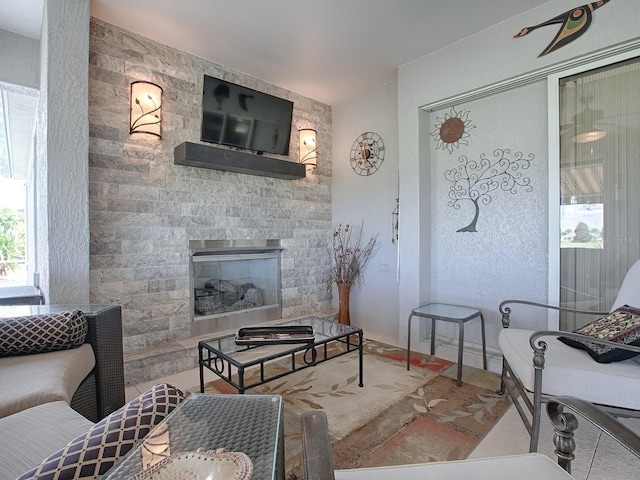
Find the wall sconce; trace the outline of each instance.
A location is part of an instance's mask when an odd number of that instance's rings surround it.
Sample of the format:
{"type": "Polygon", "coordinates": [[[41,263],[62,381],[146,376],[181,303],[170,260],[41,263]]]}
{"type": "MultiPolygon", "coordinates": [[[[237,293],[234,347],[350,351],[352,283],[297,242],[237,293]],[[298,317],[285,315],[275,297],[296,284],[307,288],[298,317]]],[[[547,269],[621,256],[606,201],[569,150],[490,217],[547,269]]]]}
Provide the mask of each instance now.
{"type": "Polygon", "coordinates": [[[313,168],[317,168],[317,154],[316,131],[312,129],[299,129],[299,163],[312,166],[313,168]]]}
{"type": "Polygon", "coordinates": [[[144,81],[136,81],[131,83],[130,110],[130,134],[137,133],[148,133],[162,138],[161,132],[162,112],[162,100],[163,90],[159,85],[144,81]]]}

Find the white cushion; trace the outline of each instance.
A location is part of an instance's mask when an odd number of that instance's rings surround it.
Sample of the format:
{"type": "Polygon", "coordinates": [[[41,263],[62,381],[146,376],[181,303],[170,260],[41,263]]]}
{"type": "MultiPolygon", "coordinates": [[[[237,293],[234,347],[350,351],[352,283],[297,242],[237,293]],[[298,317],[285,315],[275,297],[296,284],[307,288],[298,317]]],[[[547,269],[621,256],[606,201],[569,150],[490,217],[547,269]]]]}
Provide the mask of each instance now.
{"type": "MultiPolygon", "coordinates": [[[[567,346],[553,337],[541,337],[548,345],[545,355],[545,363],[542,377],[543,381],[542,392],[548,395],[564,395],[575,396],[594,403],[631,409],[640,411],[640,365],[631,360],[606,364],[597,363],[585,351],[567,346]]],[[[533,331],[509,328],[501,330],[498,342],[501,350],[515,374],[521,381],[526,389],[532,392],[534,383],[533,351],[528,341],[533,331]]]]}
{"type": "Polygon", "coordinates": [[[66,402],[58,401],[37,406],[0,419],[0,476],[0,480],[14,480],[20,475],[38,465],[42,460],[63,447],[73,439],[91,429],[94,424],[70,408],[66,402]]]}
{"type": "Polygon", "coordinates": [[[624,279],[619,291],[616,299],[610,311],[612,311],[623,305],[627,305],[640,308],[640,260],[638,260],[630,267],[624,279]]]}
{"type": "Polygon", "coordinates": [[[335,471],[335,480],[387,480],[391,479],[414,480],[514,480],[565,480],[573,478],[548,457],[541,454],[526,454],[493,458],[429,463],[388,467],[365,468],[335,471]]]}
{"type": "Polygon", "coordinates": [[[48,402],[63,401],[69,404],[74,394],[83,380],[93,369],[95,365],[95,357],[91,345],[86,343],[77,348],[51,352],[0,358],[0,413],[0,417],[4,417],[28,408],[48,402]]]}

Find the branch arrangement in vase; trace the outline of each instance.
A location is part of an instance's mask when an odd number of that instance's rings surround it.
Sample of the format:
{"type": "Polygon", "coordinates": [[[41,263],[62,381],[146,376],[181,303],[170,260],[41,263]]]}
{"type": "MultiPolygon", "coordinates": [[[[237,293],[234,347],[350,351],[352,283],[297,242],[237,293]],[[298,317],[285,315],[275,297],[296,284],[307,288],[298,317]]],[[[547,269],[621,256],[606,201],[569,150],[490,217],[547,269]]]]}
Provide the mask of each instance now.
{"type": "Polygon", "coordinates": [[[359,229],[354,229],[351,224],[346,224],[338,223],[333,232],[332,237],[331,253],[332,263],[332,270],[331,281],[338,283],[354,283],[359,284],[361,281],[361,273],[368,260],[374,256],[377,251],[379,233],[373,234],[365,244],[363,238],[363,232],[364,222],[362,222],[359,229]]]}

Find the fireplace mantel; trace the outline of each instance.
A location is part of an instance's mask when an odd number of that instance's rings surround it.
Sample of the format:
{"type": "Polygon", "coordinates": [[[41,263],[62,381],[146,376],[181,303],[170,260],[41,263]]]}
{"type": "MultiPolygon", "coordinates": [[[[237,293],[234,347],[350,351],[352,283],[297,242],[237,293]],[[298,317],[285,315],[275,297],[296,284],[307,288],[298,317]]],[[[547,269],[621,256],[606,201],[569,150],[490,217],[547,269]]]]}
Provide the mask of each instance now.
{"type": "Polygon", "coordinates": [[[174,164],[227,171],[246,174],[271,177],[292,180],[306,177],[306,169],[305,165],[275,158],[228,149],[212,145],[203,145],[189,142],[185,142],[175,147],[174,154],[174,164]]]}

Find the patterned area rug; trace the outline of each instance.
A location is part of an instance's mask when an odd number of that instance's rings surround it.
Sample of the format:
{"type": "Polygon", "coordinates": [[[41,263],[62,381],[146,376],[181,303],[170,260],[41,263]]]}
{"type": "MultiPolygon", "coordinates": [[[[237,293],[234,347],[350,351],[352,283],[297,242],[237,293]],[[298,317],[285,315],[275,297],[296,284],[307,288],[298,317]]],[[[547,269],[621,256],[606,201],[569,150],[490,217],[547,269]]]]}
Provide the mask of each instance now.
{"type": "MultiPolygon", "coordinates": [[[[304,478],[301,469],[300,415],[303,411],[318,409],[325,411],[328,418],[335,469],[342,469],[461,459],[466,458],[473,449],[509,407],[509,399],[494,393],[499,385],[499,378],[496,374],[469,367],[463,369],[463,386],[457,387],[455,383],[457,364],[436,357],[412,352],[410,372],[406,370],[406,350],[366,339],[364,349],[364,387],[358,387],[358,366],[357,351],[248,390],[248,394],[281,394],[285,405],[285,458],[287,478],[291,480],[304,478]]],[[[205,393],[236,394],[236,390],[220,379],[206,384],[205,393]]],[[[268,368],[279,369],[285,367],[273,361],[268,368]]]]}

